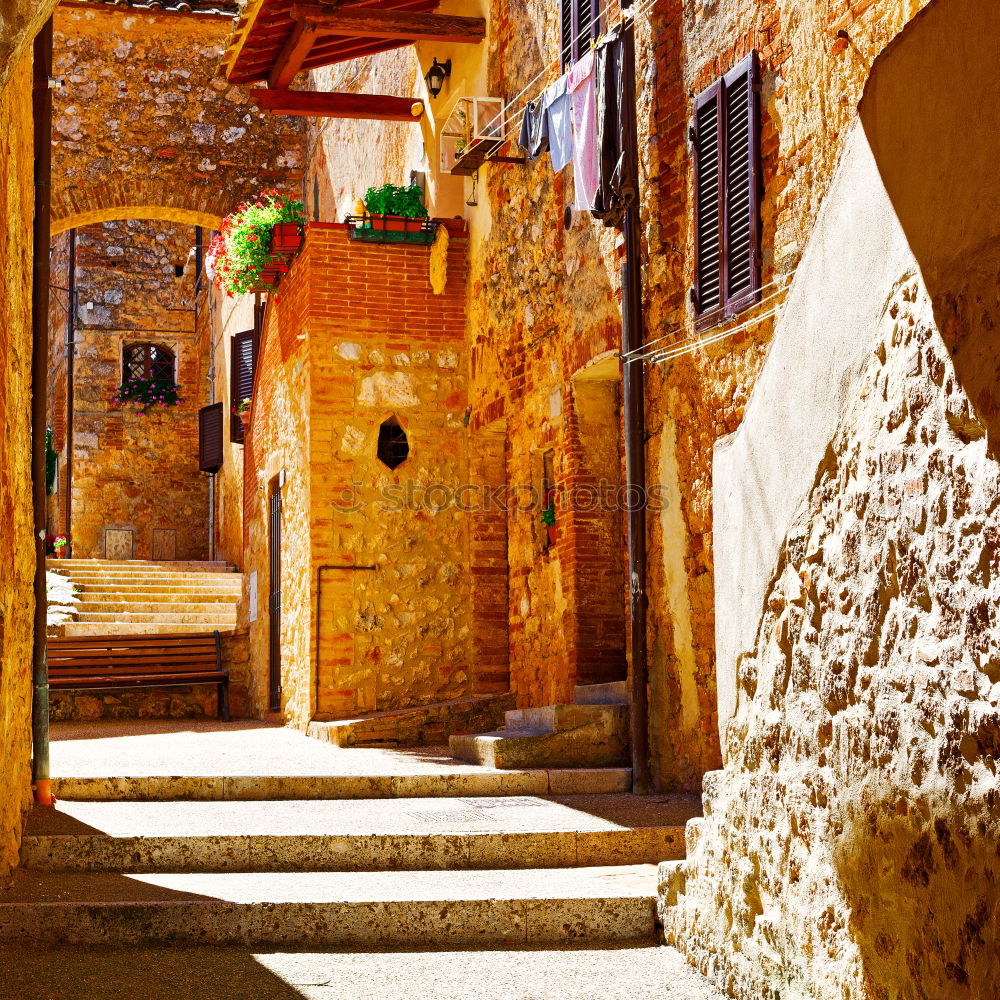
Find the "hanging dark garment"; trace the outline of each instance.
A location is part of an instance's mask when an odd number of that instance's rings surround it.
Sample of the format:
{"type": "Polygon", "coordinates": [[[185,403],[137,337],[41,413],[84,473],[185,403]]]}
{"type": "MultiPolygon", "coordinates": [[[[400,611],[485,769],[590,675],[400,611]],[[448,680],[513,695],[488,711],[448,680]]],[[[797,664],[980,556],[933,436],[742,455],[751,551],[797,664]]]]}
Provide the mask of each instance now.
{"type": "Polygon", "coordinates": [[[638,194],[635,154],[626,138],[630,133],[630,125],[635,116],[635,106],[623,100],[624,93],[634,93],[626,84],[625,73],[634,74],[634,59],[629,58],[629,49],[634,47],[634,36],[631,24],[622,24],[597,44],[596,53],[598,183],[592,215],[602,220],[607,227],[622,228],[625,205],[634,204],[638,194]]]}
{"type": "Polygon", "coordinates": [[[548,117],[543,107],[542,97],[527,103],[523,114],[518,143],[525,152],[530,160],[536,160],[549,149],[548,117]]]}

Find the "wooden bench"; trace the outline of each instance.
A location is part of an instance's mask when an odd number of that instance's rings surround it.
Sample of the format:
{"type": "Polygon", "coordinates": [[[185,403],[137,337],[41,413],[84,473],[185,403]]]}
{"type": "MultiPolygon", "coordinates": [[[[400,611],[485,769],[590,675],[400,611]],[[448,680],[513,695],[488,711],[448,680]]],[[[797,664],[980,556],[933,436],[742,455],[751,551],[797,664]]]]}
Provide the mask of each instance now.
{"type": "Polygon", "coordinates": [[[55,637],[48,640],[49,686],[51,690],[114,689],[210,684],[217,684],[219,716],[229,721],[229,673],[222,669],[220,632],[208,633],[145,635],[111,635],[55,637]]]}

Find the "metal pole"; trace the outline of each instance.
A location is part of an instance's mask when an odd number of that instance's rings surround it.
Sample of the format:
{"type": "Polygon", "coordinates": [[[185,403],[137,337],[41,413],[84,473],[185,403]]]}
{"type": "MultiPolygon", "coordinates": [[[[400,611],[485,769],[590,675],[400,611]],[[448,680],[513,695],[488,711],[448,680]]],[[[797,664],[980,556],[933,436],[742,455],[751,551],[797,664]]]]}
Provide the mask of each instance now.
{"type": "Polygon", "coordinates": [[[629,20],[624,31],[623,50],[622,130],[630,176],[625,186],[631,189],[625,200],[624,222],[625,258],[622,268],[622,352],[626,359],[623,365],[623,401],[630,606],[630,714],[633,784],[633,793],[646,794],[649,790],[648,732],[648,678],[646,616],[648,599],[646,592],[646,477],[644,391],[644,371],[642,363],[627,360],[643,345],[643,325],[640,214],[636,117],[634,21],[629,20]]]}
{"type": "Polygon", "coordinates": [[[46,476],[46,429],[50,271],[51,147],[52,98],[51,94],[53,21],[50,17],[35,39],[33,73],[34,167],[34,207],[32,307],[32,352],[31,467],[35,541],[34,615],[32,675],[33,684],[32,719],[33,754],[32,774],[36,803],[53,806],[49,767],[49,699],[46,631],[47,615],[45,544],[47,513],[46,476]]]}
{"type": "Polygon", "coordinates": [[[76,228],[69,231],[69,258],[67,328],[66,340],[67,376],[66,466],[65,481],[65,532],[67,540],[67,556],[72,559],[73,548],[72,535],[72,509],[74,400],[75,338],[76,304],[76,228]]]}
{"type": "MultiPolygon", "coordinates": [[[[216,476],[213,472],[209,477],[209,535],[208,556],[210,561],[215,561],[216,507],[216,476]]],[[[196,227],[196,267],[194,287],[194,328],[195,338],[198,334],[198,297],[200,292],[202,271],[201,243],[202,237],[201,227],[196,227]]],[[[213,338],[211,309],[210,307],[208,336],[209,354],[209,366],[207,376],[209,383],[210,395],[209,404],[215,404],[215,378],[216,374],[215,357],[215,347],[213,338]]],[[[207,296],[211,297],[211,290],[207,296]]]]}

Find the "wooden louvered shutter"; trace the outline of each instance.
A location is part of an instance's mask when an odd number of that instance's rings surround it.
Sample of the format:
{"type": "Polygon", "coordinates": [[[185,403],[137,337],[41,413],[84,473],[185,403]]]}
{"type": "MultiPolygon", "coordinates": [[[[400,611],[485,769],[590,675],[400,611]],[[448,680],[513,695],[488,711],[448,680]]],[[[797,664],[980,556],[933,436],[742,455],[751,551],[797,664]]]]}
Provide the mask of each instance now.
{"type": "Polygon", "coordinates": [[[704,328],[718,321],[723,312],[723,163],[722,82],[717,81],[696,98],[692,131],[694,166],[695,281],[693,295],[697,318],[696,328],[704,328]]]}
{"type": "MultiPolygon", "coordinates": [[[[231,343],[231,378],[230,382],[232,405],[234,409],[242,399],[250,397],[253,390],[255,359],[255,330],[250,330],[234,334],[231,343]]],[[[242,423],[236,413],[231,413],[230,428],[230,437],[233,442],[243,443],[244,435],[242,423]]]]}
{"type": "Polygon", "coordinates": [[[224,407],[222,402],[203,407],[199,411],[199,467],[202,472],[217,473],[223,465],[223,447],[224,407]]]}
{"type": "Polygon", "coordinates": [[[574,59],[574,24],[575,0],[561,0],[560,5],[560,61],[563,69],[567,68],[574,59]]]}
{"type": "Polygon", "coordinates": [[[733,315],[757,300],[760,286],[759,241],[759,114],[758,75],[756,54],[752,53],[723,78],[723,94],[725,149],[725,193],[723,287],[725,314],[733,315]]]}

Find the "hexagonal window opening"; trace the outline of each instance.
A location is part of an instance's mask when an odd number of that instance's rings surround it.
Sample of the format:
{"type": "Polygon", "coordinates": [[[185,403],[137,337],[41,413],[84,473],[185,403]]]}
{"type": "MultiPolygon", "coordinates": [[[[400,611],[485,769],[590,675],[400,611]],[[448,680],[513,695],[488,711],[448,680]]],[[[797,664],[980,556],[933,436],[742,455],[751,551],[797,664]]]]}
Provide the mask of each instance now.
{"type": "Polygon", "coordinates": [[[395,469],[407,459],[409,452],[409,445],[406,433],[395,416],[391,416],[380,425],[377,446],[377,458],[390,469],[395,469]]]}

